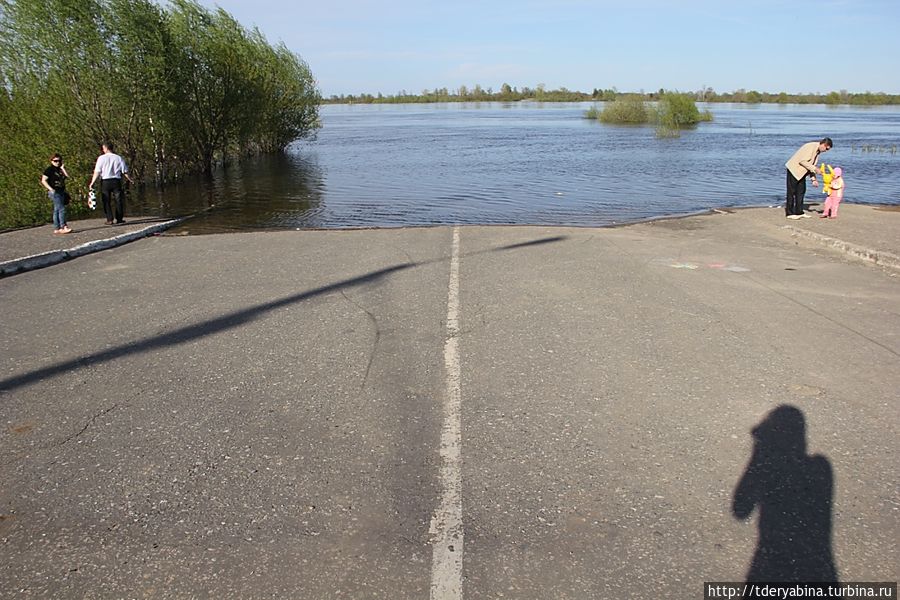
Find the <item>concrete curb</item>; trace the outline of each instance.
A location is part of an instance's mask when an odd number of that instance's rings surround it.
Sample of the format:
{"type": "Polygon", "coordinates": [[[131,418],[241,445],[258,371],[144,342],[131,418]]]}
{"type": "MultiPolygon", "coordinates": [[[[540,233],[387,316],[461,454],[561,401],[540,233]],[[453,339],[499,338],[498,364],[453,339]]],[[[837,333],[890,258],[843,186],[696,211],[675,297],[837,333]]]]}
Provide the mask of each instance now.
{"type": "Polygon", "coordinates": [[[859,259],[881,266],[900,271],[900,257],[889,252],[871,249],[797,227],[784,224],[783,228],[787,230],[793,235],[800,235],[859,259]]]}
{"type": "Polygon", "coordinates": [[[165,230],[179,223],[185,219],[181,218],[155,224],[136,231],[126,233],[110,238],[85,243],[69,249],[52,251],[11,260],[0,263],[0,277],[4,277],[57,264],[66,260],[122,245],[133,241],[165,230]]]}

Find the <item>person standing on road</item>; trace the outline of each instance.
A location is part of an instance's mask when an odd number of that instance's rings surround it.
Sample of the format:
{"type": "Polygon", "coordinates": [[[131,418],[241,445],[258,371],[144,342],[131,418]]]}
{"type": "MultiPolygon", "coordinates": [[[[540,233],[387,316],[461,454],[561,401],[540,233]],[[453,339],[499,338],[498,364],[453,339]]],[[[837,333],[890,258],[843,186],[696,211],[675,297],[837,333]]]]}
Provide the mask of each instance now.
{"type": "Polygon", "coordinates": [[[102,146],[102,153],[97,159],[89,188],[92,189],[99,176],[101,180],[101,197],[107,225],[112,225],[114,216],[116,224],[124,224],[124,187],[121,182],[123,177],[133,184],[134,183],[128,173],[128,168],[123,158],[114,152],[114,148],[112,142],[104,142],[102,146]],[[115,205],[112,204],[113,196],[115,197],[115,205]]]}
{"type": "Polygon", "coordinates": [[[53,214],[54,234],[69,234],[72,230],[67,226],[66,218],[65,197],[66,199],[65,181],[68,177],[61,155],[57,153],[50,158],[50,165],[45,170],[41,178],[41,184],[48,192],[48,196],[53,204],[53,214]]]}
{"type": "Polygon", "coordinates": [[[804,198],[806,190],[806,178],[811,177],[813,187],[818,187],[816,163],[820,154],[829,150],[833,147],[832,140],[826,137],[817,142],[813,141],[805,144],[785,163],[786,169],[786,185],[787,189],[785,210],[787,219],[809,218],[811,216],[804,213],[804,198]]]}

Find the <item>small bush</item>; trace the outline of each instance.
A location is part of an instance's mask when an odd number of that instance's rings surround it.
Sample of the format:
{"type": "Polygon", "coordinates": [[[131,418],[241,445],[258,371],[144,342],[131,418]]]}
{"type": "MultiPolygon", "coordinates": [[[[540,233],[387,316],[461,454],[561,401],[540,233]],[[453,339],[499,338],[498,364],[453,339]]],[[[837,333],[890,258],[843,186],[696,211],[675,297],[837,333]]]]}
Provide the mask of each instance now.
{"type": "Polygon", "coordinates": [[[694,101],[689,95],[676,93],[666,92],[660,99],[658,106],[658,122],[662,125],[674,129],[678,129],[682,127],[691,126],[697,124],[702,119],[694,101]]]}
{"type": "Polygon", "coordinates": [[[681,129],[693,126],[702,121],[712,121],[712,113],[707,110],[701,113],[690,95],[671,92],[666,92],[661,96],[657,108],[657,137],[663,138],[668,137],[679,137],[681,129]]]}
{"type": "Polygon", "coordinates": [[[640,96],[631,95],[618,98],[606,106],[600,114],[599,117],[600,122],[618,124],[643,124],[649,122],[651,117],[651,112],[640,96]]]}
{"type": "Polygon", "coordinates": [[[584,113],[584,118],[589,119],[599,119],[600,111],[596,105],[595,105],[590,108],[584,113]]]}
{"type": "Polygon", "coordinates": [[[673,92],[667,92],[660,97],[657,109],[659,123],[673,129],[678,129],[695,125],[701,121],[712,121],[712,114],[707,110],[701,114],[690,95],[673,92]]]}

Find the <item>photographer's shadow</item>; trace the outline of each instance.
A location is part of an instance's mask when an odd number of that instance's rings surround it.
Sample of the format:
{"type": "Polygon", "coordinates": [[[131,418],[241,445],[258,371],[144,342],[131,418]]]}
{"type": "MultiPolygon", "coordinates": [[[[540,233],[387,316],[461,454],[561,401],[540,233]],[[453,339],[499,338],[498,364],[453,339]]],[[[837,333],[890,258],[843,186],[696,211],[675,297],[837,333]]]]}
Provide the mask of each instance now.
{"type": "Polygon", "coordinates": [[[745,520],[758,507],[758,544],[745,580],[749,582],[838,582],[838,574],[833,558],[831,541],[832,527],[833,480],[831,464],[823,455],[807,456],[804,415],[797,407],[782,405],[771,411],[762,422],[753,429],[754,447],[752,457],[734,493],[732,511],[735,518],[745,520]]]}

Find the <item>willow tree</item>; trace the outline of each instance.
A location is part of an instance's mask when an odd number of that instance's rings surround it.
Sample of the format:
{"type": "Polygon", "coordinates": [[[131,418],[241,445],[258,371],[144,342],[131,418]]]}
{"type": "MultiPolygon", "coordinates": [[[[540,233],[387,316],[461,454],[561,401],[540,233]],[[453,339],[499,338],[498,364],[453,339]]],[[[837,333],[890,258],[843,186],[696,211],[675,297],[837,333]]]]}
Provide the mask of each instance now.
{"type": "Polygon", "coordinates": [[[191,0],[173,0],[170,16],[170,30],[179,53],[174,62],[172,77],[182,95],[177,102],[180,109],[174,117],[182,131],[189,132],[192,154],[197,157],[203,170],[210,171],[217,160],[225,160],[228,156],[283,148],[294,139],[308,135],[318,127],[318,106],[320,98],[309,69],[304,62],[281,46],[273,48],[258,31],[249,32],[222,9],[210,11],[191,0]]]}
{"type": "Polygon", "coordinates": [[[172,79],[175,84],[172,91],[181,97],[172,96],[172,102],[181,110],[174,111],[172,117],[178,129],[187,134],[188,142],[192,147],[190,153],[205,171],[212,171],[216,151],[224,145],[235,122],[240,103],[245,100],[248,91],[234,55],[239,51],[230,47],[228,42],[241,41],[239,28],[230,27],[223,10],[213,14],[195,2],[187,0],[173,0],[169,23],[177,54],[173,61],[172,79]]]}
{"type": "Polygon", "coordinates": [[[163,182],[195,170],[210,171],[217,162],[253,152],[281,150],[294,139],[312,134],[318,126],[319,95],[307,64],[283,46],[272,47],[258,31],[249,32],[223,10],[210,11],[191,0],[172,0],[164,9],[151,0],[0,0],[0,155],[0,228],[38,222],[49,213],[37,179],[50,153],[62,152],[77,183],[87,183],[100,142],[112,141],[125,156],[138,180],[163,182]]]}
{"type": "Polygon", "coordinates": [[[270,152],[283,148],[295,140],[309,135],[319,127],[318,110],[321,98],[308,65],[298,56],[289,50],[282,44],[273,48],[256,39],[257,47],[260,54],[256,83],[260,96],[266,99],[258,118],[253,141],[258,151],[270,152]]]}
{"type": "Polygon", "coordinates": [[[41,2],[30,0],[0,0],[0,79],[8,100],[0,116],[0,174],[0,227],[37,221],[45,213],[46,195],[36,183],[51,153],[59,151],[68,156],[69,172],[78,172],[84,167],[77,158],[84,142],[83,128],[93,126],[81,111],[74,91],[81,91],[83,79],[93,77],[89,66],[95,59],[90,42],[83,47],[66,47],[65,39],[92,34],[91,19],[92,2],[67,2],[60,0],[41,2]]]}
{"type": "Polygon", "coordinates": [[[35,221],[22,214],[20,206],[31,206],[30,214],[43,212],[43,191],[32,183],[44,167],[48,154],[58,151],[64,154],[71,175],[70,188],[85,190],[101,142],[112,140],[126,157],[136,175],[141,178],[146,160],[153,155],[146,149],[151,111],[160,104],[154,98],[162,80],[162,70],[154,65],[164,64],[165,48],[159,41],[164,31],[160,9],[147,0],[1,0],[0,25],[3,33],[0,51],[4,85],[10,96],[10,107],[0,125],[6,143],[1,151],[12,162],[15,181],[0,182],[0,227],[35,221]]]}
{"type": "Polygon", "coordinates": [[[157,4],[148,0],[109,0],[109,17],[117,26],[107,41],[111,53],[110,80],[121,100],[115,119],[117,129],[110,139],[118,141],[120,147],[131,159],[132,169],[140,179],[150,176],[159,181],[166,180],[170,140],[173,136],[170,113],[173,109],[169,101],[170,87],[169,77],[172,67],[173,43],[167,27],[165,15],[157,4]]]}
{"type": "Polygon", "coordinates": [[[7,85],[18,108],[31,106],[34,110],[19,110],[19,120],[36,122],[51,138],[62,136],[66,140],[57,144],[76,148],[86,143],[93,147],[103,140],[116,140],[128,144],[138,126],[134,111],[146,98],[140,91],[151,74],[142,69],[135,70],[128,61],[135,55],[130,45],[141,42],[145,31],[152,37],[153,29],[145,19],[140,21],[140,35],[133,35],[128,28],[133,16],[155,8],[148,0],[114,0],[106,4],[95,0],[2,0],[3,44],[0,48],[7,85]]]}

